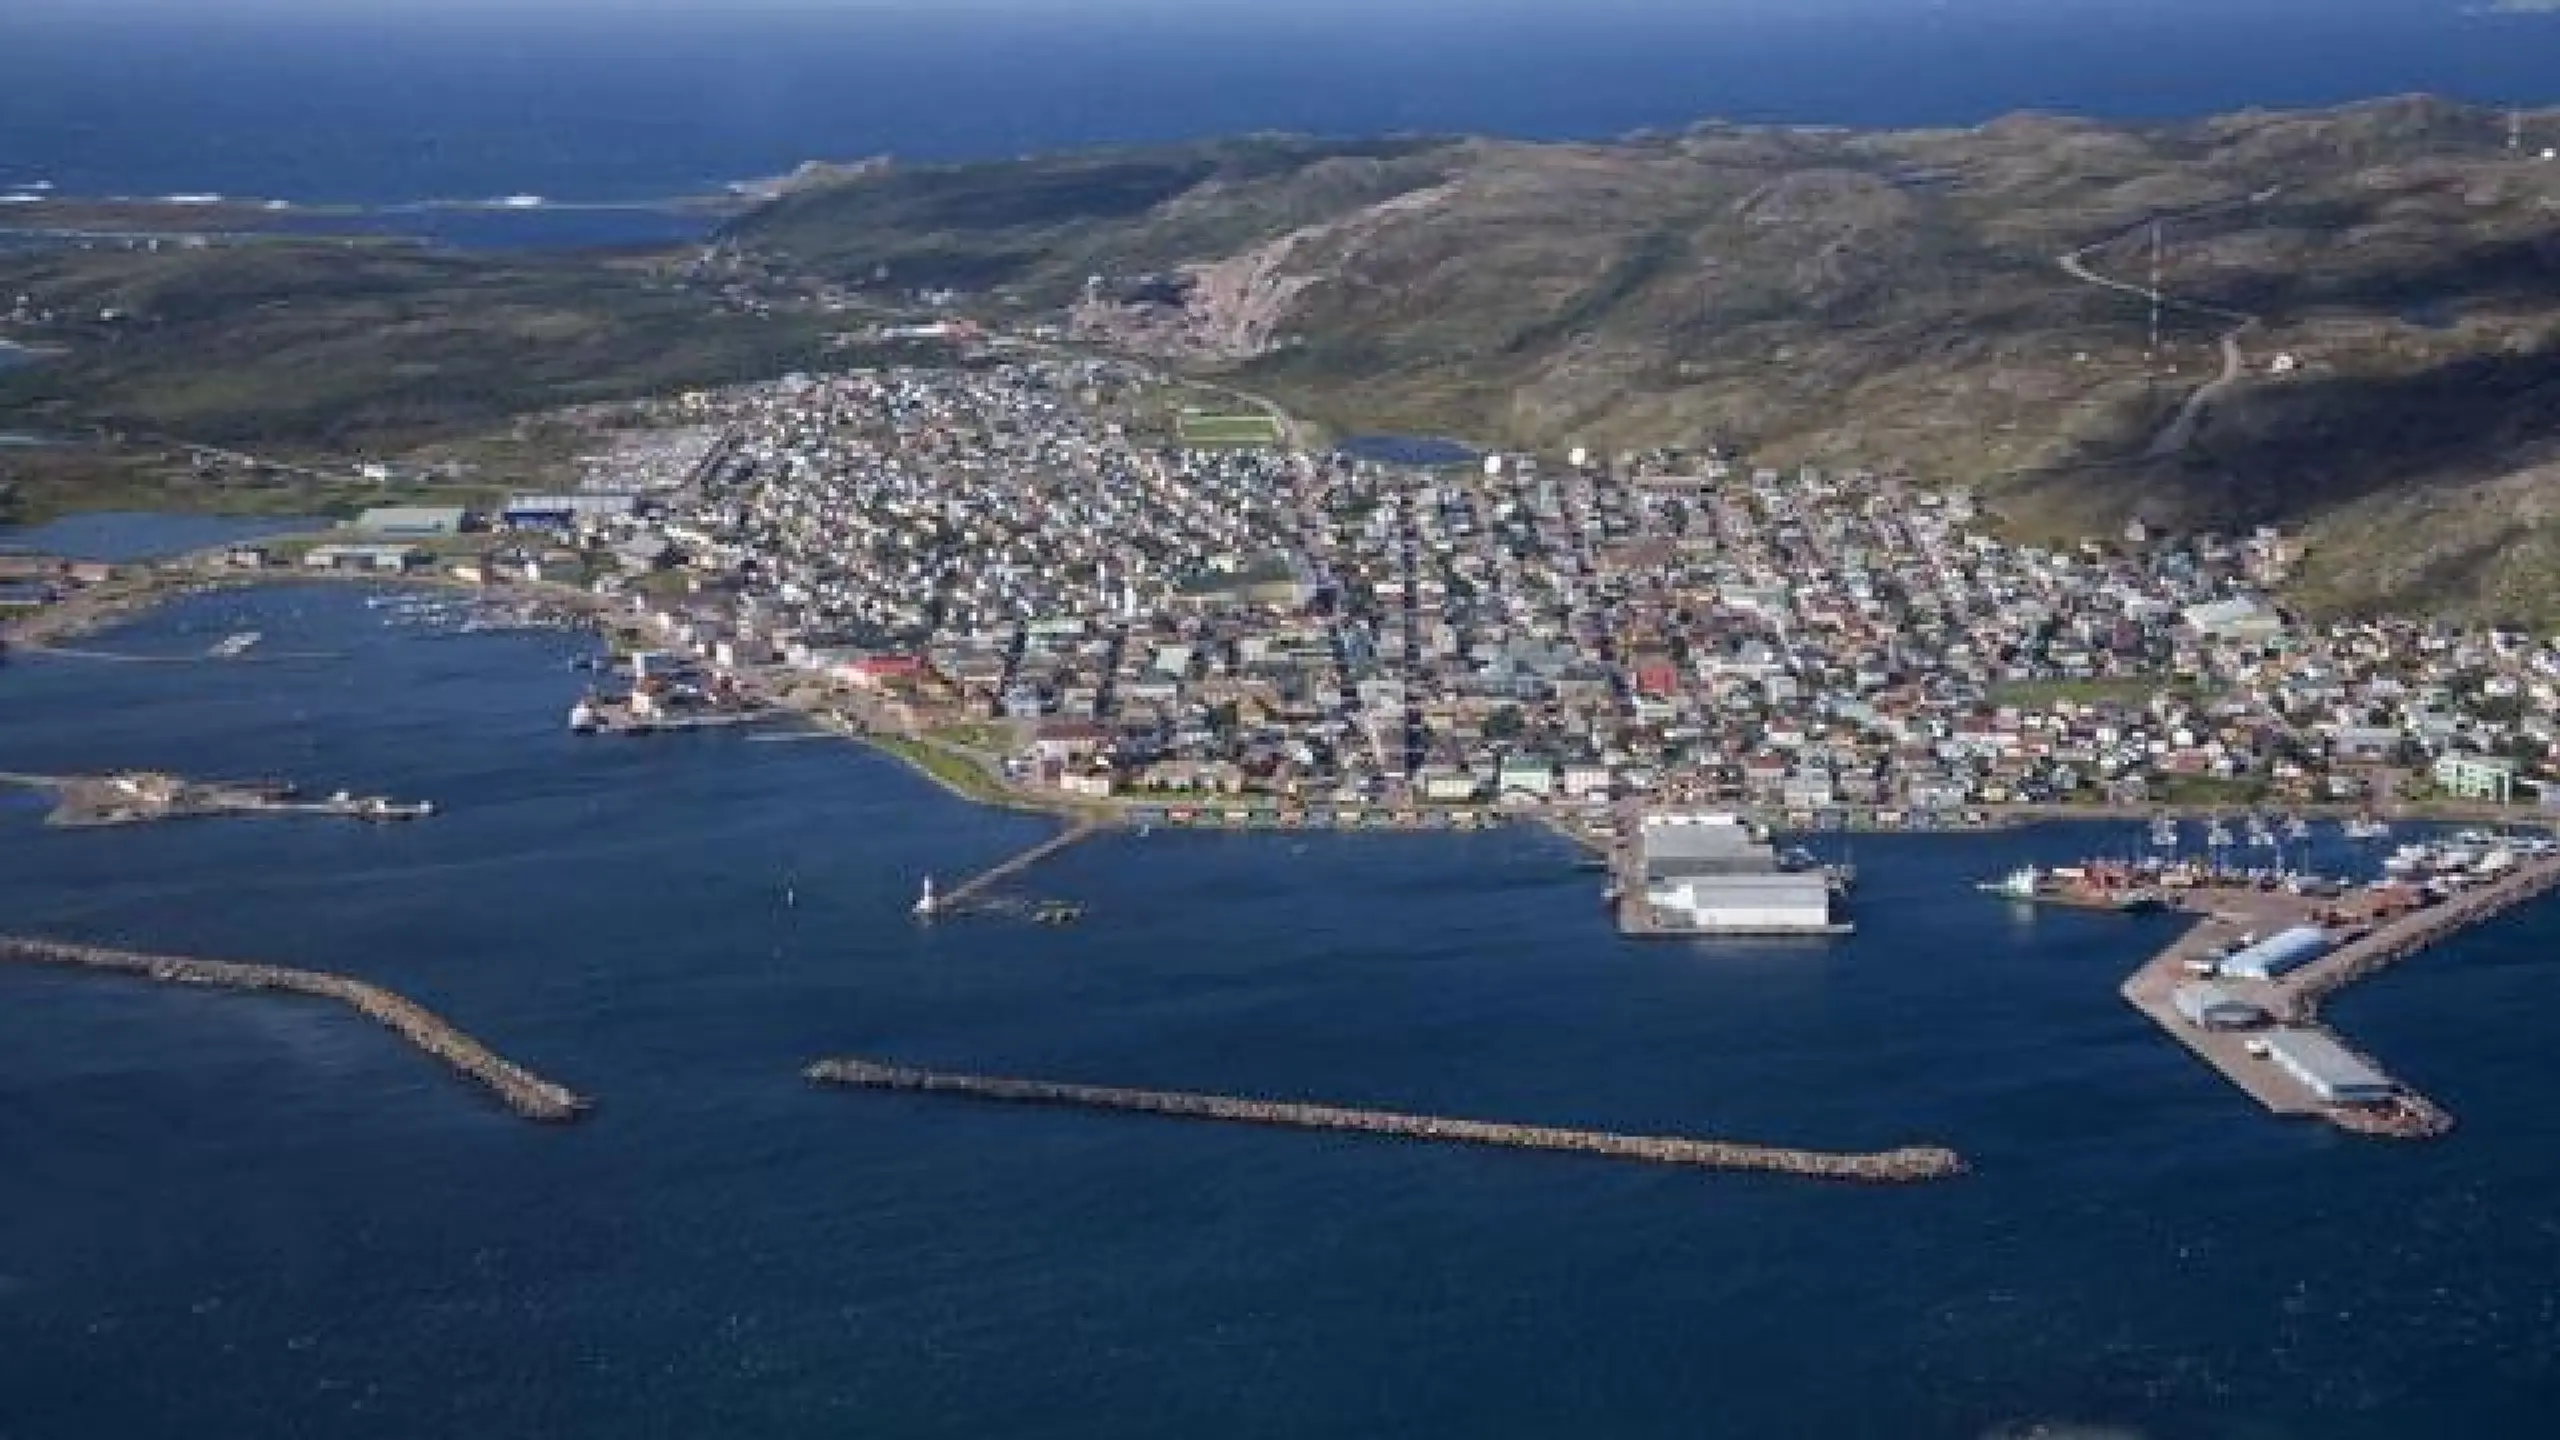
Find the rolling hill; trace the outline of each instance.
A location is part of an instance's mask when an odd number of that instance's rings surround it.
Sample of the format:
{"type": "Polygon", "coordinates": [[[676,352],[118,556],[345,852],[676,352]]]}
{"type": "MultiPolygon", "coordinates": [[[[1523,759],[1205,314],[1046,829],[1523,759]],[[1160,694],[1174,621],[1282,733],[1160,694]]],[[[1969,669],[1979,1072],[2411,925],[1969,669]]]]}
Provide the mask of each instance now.
{"type": "Polygon", "coordinates": [[[1330,429],[1444,432],[1511,446],[1721,444],[1765,457],[1890,467],[1978,488],[2027,533],[2280,523],[2311,534],[2306,599],[2343,607],[2421,604],[2541,621],[2560,610],[2560,161],[2560,116],[2528,116],[2522,150],[2509,150],[2506,112],[2407,96],[2321,112],[2255,112],[2156,126],[2023,114],[1971,129],[1893,133],[1713,124],[1589,145],[1414,137],[1352,143],[1272,137],[961,166],[886,168],[803,190],[732,223],[728,240],[784,271],[885,288],[951,287],[1000,317],[1066,313],[1091,342],[1162,356],[1278,398],[1330,429]],[[2161,221],[2162,346],[2148,353],[2153,221],[2161,221]]]}

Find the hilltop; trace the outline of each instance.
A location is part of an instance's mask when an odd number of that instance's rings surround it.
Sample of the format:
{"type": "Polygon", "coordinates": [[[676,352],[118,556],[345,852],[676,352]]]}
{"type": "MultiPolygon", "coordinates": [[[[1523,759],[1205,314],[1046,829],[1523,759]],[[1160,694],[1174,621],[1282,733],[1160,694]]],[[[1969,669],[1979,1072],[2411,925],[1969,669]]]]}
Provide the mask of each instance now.
{"type": "Polygon", "coordinates": [[[1771,460],[1863,464],[1976,487],[2027,534],[2282,523],[2311,533],[2307,599],[2347,607],[2427,603],[2541,620],[2560,616],[2560,528],[2560,165],[2537,157],[2560,140],[2560,116],[2527,116],[2524,149],[2510,152],[2506,112],[2408,96],[2316,113],[2254,112],[2155,126],[2026,114],[1963,130],[1876,132],[1715,124],[1592,145],[1417,136],[1355,142],[1268,137],[955,166],[895,166],[808,186],[729,225],[725,239],[774,271],[892,292],[938,286],[1003,319],[1067,316],[1082,339],[1170,360],[1277,399],[1330,429],[1454,433],[1506,446],[1725,445],[1771,460]],[[2149,222],[2162,217],[2163,350],[2147,359],[2148,303],[2065,272],[2060,259],[2079,251],[2095,281],[2147,285],[2149,222]],[[2180,408],[2224,367],[2223,339],[2242,319],[2239,373],[2178,424],[2180,408]]]}

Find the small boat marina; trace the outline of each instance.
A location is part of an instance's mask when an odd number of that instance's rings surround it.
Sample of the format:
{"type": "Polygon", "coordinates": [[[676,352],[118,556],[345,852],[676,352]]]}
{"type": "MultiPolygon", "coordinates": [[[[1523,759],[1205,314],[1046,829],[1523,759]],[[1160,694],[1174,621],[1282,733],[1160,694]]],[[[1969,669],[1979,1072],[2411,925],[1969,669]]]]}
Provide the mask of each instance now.
{"type": "Polygon", "coordinates": [[[2377,859],[2370,848],[2383,834],[2351,821],[2338,838],[2367,847],[2359,858],[2369,877],[2315,871],[2307,855],[2308,827],[2249,824],[2250,849],[2275,852],[2286,859],[2254,867],[2235,864],[2211,838],[2229,827],[2211,821],[2203,857],[2099,858],[2048,868],[2028,865],[1977,888],[2015,903],[2128,913],[2172,911],[2196,917],[2194,923],[2125,981],[2120,992],[2131,1005],[2275,1115],[2319,1118],[2356,1134],[2423,1139],[2449,1131],[2454,1118],[2320,1023],[2320,1003],[2350,983],[2560,887],[2560,845],[2549,834],[2470,830],[2401,845],[2377,859]]]}

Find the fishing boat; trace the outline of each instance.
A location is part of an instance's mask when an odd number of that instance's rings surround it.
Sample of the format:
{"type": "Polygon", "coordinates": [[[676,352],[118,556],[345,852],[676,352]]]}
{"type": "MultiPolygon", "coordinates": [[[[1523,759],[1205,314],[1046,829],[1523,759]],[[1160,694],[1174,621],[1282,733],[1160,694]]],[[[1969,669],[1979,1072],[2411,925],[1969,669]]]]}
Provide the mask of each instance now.
{"type": "Polygon", "coordinates": [[[2000,880],[1981,882],[1976,887],[1981,891],[2016,900],[2034,900],[2042,893],[2045,876],[2039,868],[2031,864],[2015,868],[2000,880]]]}

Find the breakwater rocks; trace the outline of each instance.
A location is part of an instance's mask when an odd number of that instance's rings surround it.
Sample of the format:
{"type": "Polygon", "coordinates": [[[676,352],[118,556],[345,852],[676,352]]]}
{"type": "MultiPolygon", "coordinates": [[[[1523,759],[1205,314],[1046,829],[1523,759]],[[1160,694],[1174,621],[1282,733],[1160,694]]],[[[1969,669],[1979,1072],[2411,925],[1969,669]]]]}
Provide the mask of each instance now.
{"type": "Polygon", "coordinates": [[[851,1087],[954,1094],[989,1100],[1146,1113],[1238,1123],[1385,1135],[1436,1141],[1596,1155],[1616,1159],[1724,1170],[1768,1172],[1842,1181],[1906,1183],[1948,1178],[1967,1171],[1962,1156],[1941,1147],[1911,1147],[1870,1154],[1819,1152],[1678,1137],[1636,1136],[1584,1130],[1434,1117],[1306,1103],[1086,1085],[924,1070],[849,1057],[816,1062],[805,1073],[813,1082],[851,1087]]]}
{"type": "Polygon", "coordinates": [[[289,992],[337,1001],[398,1033],[412,1045],[493,1092],[505,1106],[526,1119],[556,1124],[582,1119],[593,1107],[593,1101],[498,1056],[433,1012],[396,993],[368,983],[333,974],[275,966],[152,955],[25,937],[0,936],[0,960],[112,972],[169,983],[244,990],[289,992]]]}

